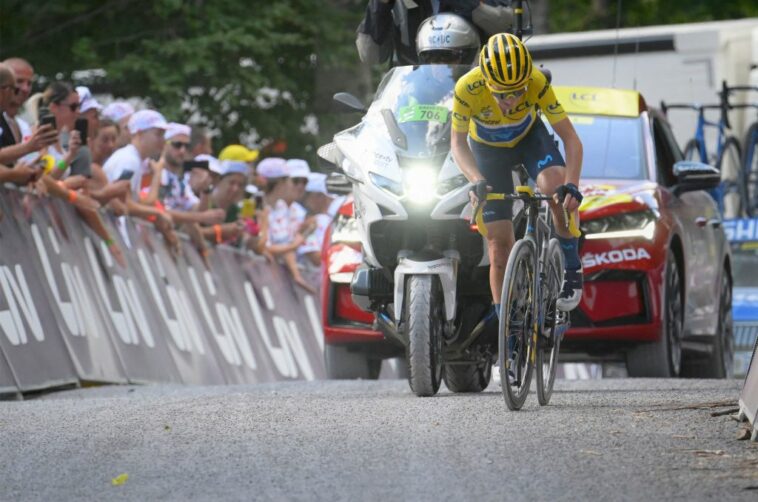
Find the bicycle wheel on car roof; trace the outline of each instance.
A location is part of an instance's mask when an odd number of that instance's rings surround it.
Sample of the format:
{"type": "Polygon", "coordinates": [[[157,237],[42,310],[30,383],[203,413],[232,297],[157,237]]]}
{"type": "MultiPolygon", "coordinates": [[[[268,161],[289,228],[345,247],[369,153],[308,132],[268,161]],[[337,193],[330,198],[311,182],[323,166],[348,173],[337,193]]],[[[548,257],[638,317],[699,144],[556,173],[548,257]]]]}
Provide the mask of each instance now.
{"type": "Polygon", "coordinates": [[[744,143],[745,149],[743,160],[743,176],[745,189],[747,197],[747,205],[746,210],[747,216],[753,217],[758,215],[758,123],[754,123],[750,127],[747,132],[744,143]]]}
{"type": "Polygon", "coordinates": [[[728,137],[725,142],[717,163],[717,167],[721,173],[721,177],[723,188],[723,216],[726,218],[736,218],[745,216],[747,213],[748,199],[746,187],[743,182],[742,167],[742,158],[738,141],[735,137],[728,137]]]}
{"type": "Polygon", "coordinates": [[[503,394],[506,404],[511,411],[519,410],[523,405],[528,394],[535,356],[536,334],[533,329],[533,294],[534,266],[536,249],[532,241],[522,239],[517,242],[511,251],[505,272],[501,300],[499,330],[498,336],[499,342],[498,360],[503,394]]]}

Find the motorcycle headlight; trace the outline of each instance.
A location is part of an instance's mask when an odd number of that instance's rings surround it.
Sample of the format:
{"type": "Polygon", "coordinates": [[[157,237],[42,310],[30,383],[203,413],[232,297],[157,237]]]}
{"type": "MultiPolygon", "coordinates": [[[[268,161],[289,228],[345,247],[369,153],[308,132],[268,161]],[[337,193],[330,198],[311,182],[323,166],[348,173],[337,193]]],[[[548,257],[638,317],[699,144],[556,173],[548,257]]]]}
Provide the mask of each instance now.
{"type": "Polygon", "coordinates": [[[465,176],[461,175],[458,175],[440,182],[437,188],[437,192],[440,196],[448,193],[469,183],[465,176]]]}
{"type": "Polygon", "coordinates": [[[425,204],[434,199],[436,186],[437,172],[428,167],[419,167],[408,168],[405,172],[404,180],[405,192],[408,197],[409,202],[417,204],[425,204]]]}
{"type": "Polygon", "coordinates": [[[581,222],[581,229],[586,239],[631,238],[641,237],[650,240],[654,237],[656,218],[653,212],[649,210],[626,213],[622,213],[602,218],[581,222]]]}
{"type": "Polygon", "coordinates": [[[368,174],[373,184],[380,188],[393,194],[399,197],[403,195],[403,187],[401,183],[395,181],[372,172],[368,174]]]}

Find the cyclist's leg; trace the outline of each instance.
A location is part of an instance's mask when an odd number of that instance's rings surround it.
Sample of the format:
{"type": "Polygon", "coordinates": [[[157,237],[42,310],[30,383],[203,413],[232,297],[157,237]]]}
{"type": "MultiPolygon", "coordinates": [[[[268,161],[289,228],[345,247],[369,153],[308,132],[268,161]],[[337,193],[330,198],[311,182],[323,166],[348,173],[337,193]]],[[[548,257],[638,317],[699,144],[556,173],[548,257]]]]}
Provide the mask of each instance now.
{"type": "MultiPolygon", "coordinates": [[[[524,140],[524,147],[528,149],[525,153],[527,160],[526,166],[543,194],[553,195],[559,186],[563,185],[565,181],[565,162],[553,139],[542,122],[538,121],[524,140]]],[[[573,310],[580,303],[583,286],[583,279],[580,260],[578,253],[578,239],[571,236],[567,230],[562,207],[551,200],[550,205],[553,216],[555,229],[564,254],[565,270],[563,287],[558,303],[559,309],[565,311],[573,310]]]]}
{"type": "MultiPolygon", "coordinates": [[[[494,304],[499,306],[505,269],[510,251],[514,244],[514,234],[512,224],[512,201],[488,201],[482,209],[482,216],[487,228],[487,242],[490,265],[490,285],[494,304]]],[[[512,149],[492,146],[469,140],[470,146],[480,171],[492,188],[494,193],[513,193],[513,181],[510,167],[514,162],[512,149]]]]}

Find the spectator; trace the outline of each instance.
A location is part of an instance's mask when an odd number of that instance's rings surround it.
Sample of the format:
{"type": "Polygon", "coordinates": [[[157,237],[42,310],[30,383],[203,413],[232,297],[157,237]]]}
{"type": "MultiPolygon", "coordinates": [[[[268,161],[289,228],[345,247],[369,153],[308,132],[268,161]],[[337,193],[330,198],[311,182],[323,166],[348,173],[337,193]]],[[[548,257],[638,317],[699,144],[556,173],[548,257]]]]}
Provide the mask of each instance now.
{"type": "Polygon", "coordinates": [[[256,179],[254,165],[254,163],[259,156],[259,151],[249,149],[243,145],[233,144],[225,147],[219,154],[219,160],[223,161],[227,160],[232,161],[244,162],[250,167],[249,171],[248,182],[256,185],[262,188],[263,184],[262,181],[256,179]]]}
{"type": "MultiPolygon", "coordinates": [[[[134,113],[130,118],[128,125],[132,139],[129,144],[115,151],[105,163],[103,169],[109,181],[130,180],[131,190],[131,196],[127,200],[127,209],[129,214],[155,222],[156,228],[161,231],[174,250],[178,252],[178,241],[173,231],[173,222],[169,216],[155,207],[143,204],[138,201],[142,187],[143,176],[148,170],[147,164],[148,160],[160,156],[164,143],[164,133],[168,125],[164,118],[159,112],[152,110],[142,110],[134,113]]],[[[153,172],[154,177],[159,181],[160,172],[153,172]]]]}
{"type": "Polygon", "coordinates": [[[320,282],[320,277],[322,258],[321,253],[326,230],[333,218],[329,211],[334,199],[326,190],[326,175],[321,173],[311,173],[308,178],[304,203],[310,214],[314,216],[315,230],[308,235],[304,243],[298,250],[298,260],[303,270],[304,277],[317,289],[320,282]]]}
{"type": "Polygon", "coordinates": [[[68,83],[57,81],[50,84],[43,94],[42,100],[43,104],[55,118],[56,127],[59,133],[57,142],[47,147],[47,154],[53,158],[53,167],[51,174],[57,178],[79,175],[89,178],[91,174],[91,155],[88,148],[82,146],[82,139],[74,127],[80,105],[79,95],[68,83]]]}
{"type": "Polygon", "coordinates": [[[128,102],[120,101],[115,101],[106,106],[102,113],[102,116],[111,120],[118,124],[120,131],[120,135],[116,144],[117,148],[121,148],[129,144],[131,140],[131,135],[128,126],[129,120],[136,110],[128,102]]]}
{"type": "Polygon", "coordinates": [[[293,218],[290,206],[295,200],[296,192],[288,173],[287,161],[281,158],[270,157],[261,161],[258,166],[258,173],[268,181],[264,197],[265,204],[269,210],[268,227],[268,242],[266,248],[266,252],[274,257],[283,261],[292,275],[294,281],[309,291],[314,292],[314,290],[302,276],[297,265],[296,256],[296,250],[304,243],[305,239],[293,218]]]}
{"type": "Polygon", "coordinates": [[[119,215],[126,214],[126,202],[131,192],[130,180],[122,180],[109,183],[102,166],[115,150],[117,139],[120,133],[118,124],[106,118],[99,121],[98,129],[91,143],[92,161],[91,169],[92,173],[91,181],[86,185],[90,195],[102,205],[109,203],[112,209],[119,215]],[[121,202],[111,203],[114,198],[121,202]]]}
{"type": "Polygon", "coordinates": [[[87,119],[88,125],[88,138],[82,138],[83,143],[89,145],[97,134],[99,127],[100,114],[102,107],[90,92],[89,88],[82,86],[80,86],[75,89],[79,96],[80,102],[79,117],[87,119]]]}
{"type": "Polygon", "coordinates": [[[10,64],[0,64],[0,164],[13,165],[16,160],[36,152],[56,141],[57,134],[52,126],[47,125],[35,130],[33,135],[25,123],[16,117],[17,113],[29,94],[31,77],[27,68],[21,68],[21,77],[17,79],[11,65],[22,66],[10,60],[10,64]],[[28,137],[28,141],[24,142],[24,137],[28,137]]]}
{"type": "Polygon", "coordinates": [[[110,119],[104,118],[99,121],[99,126],[96,133],[93,138],[91,150],[93,163],[101,167],[105,164],[106,160],[113,154],[117,147],[117,142],[120,135],[120,127],[117,123],[110,119]]]}
{"type": "MultiPolygon", "coordinates": [[[[292,182],[293,190],[293,195],[294,201],[290,205],[291,216],[296,229],[298,229],[305,224],[308,213],[299,201],[303,200],[305,193],[305,188],[308,182],[308,177],[310,174],[310,168],[307,162],[302,159],[291,159],[287,161],[287,169],[292,182]]],[[[311,219],[307,224],[314,224],[311,219]]]]}
{"type": "Polygon", "coordinates": [[[193,126],[190,137],[190,154],[193,159],[200,155],[212,155],[213,152],[211,143],[211,139],[206,129],[200,126],[193,126]]]}
{"type": "Polygon", "coordinates": [[[239,219],[239,208],[238,204],[244,197],[248,168],[245,163],[230,161],[222,161],[222,176],[212,192],[209,205],[213,209],[220,209],[224,211],[225,216],[222,224],[217,224],[210,228],[203,229],[204,236],[217,244],[236,242],[242,233],[243,227],[239,219]]]}
{"type": "MultiPolygon", "coordinates": [[[[210,224],[220,223],[224,218],[224,211],[220,209],[212,209],[201,211],[193,211],[198,204],[199,198],[194,194],[183,173],[183,165],[188,155],[191,128],[187,125],[175,123],[169,123],[165,133],[165,144],[162,157],[159,162],[162,166],[160,187],[157,199],[165,206],[175,223],[210,224]]],[[[156,201],[150,197],[143,203],[151,204],[156,201]]]]}

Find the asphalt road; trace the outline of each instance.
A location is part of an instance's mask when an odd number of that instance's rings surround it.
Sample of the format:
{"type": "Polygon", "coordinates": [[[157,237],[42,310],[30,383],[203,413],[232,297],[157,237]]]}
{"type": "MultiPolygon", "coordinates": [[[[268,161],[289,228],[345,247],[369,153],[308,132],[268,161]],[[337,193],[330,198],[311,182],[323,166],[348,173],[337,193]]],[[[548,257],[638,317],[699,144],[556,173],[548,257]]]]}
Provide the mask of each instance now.
{"type": "Polygon", "coordinates": [[[0,500],[68,500],[72,499],[185,500],[619,500],[758,500],[758,443],[735,440],[739,425],[727,415],[712,417],[710,413],[735,407],[741,383],[734,381],[654,380],[617,379],[574,382],[559,381],[551,406],[540,409],[533,394],[522,412],[508,412],[498,388],[479,395],[455,395],[443,392],[435,398],[416,399],[403,381],[355,382],[304,382],[231,387],[106,387],[63,392],[24,402],[0,402],[0,500]]]}

